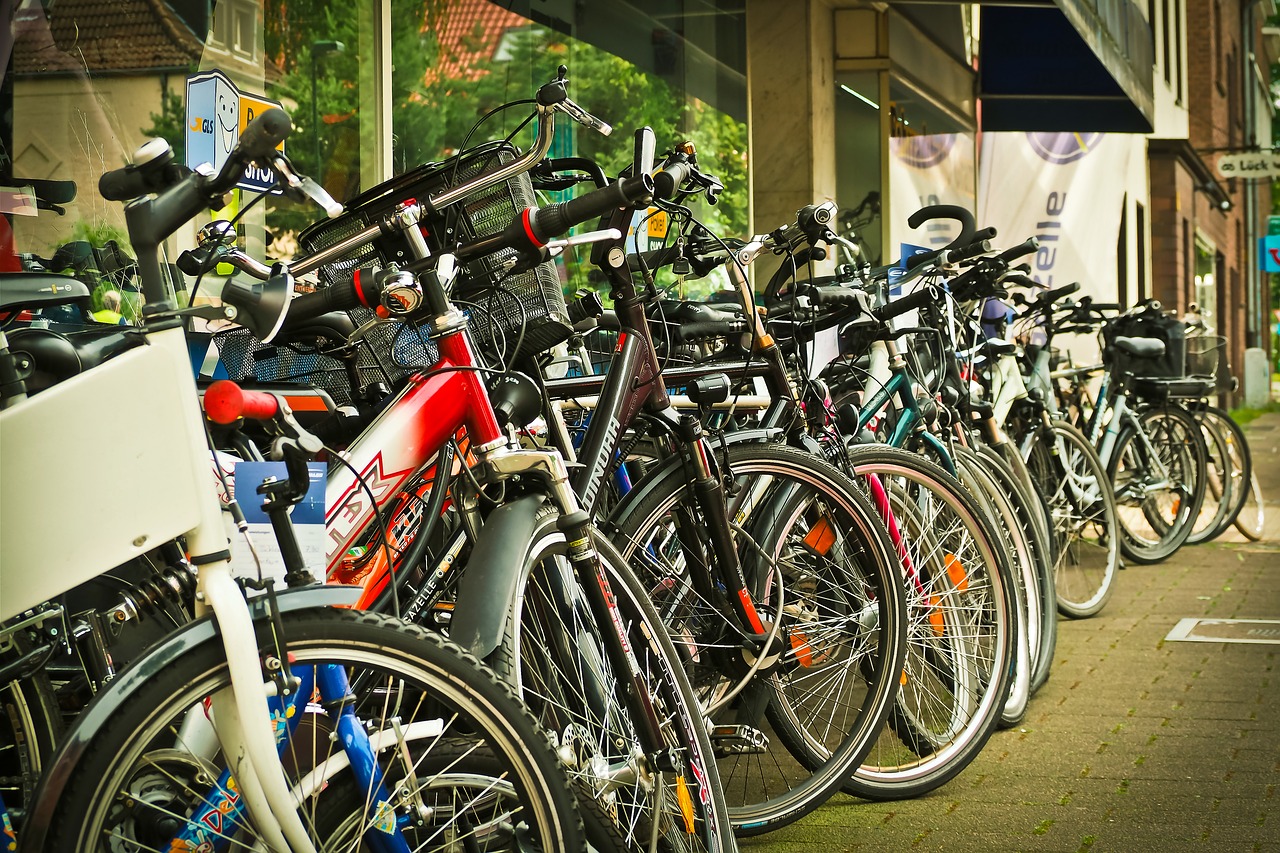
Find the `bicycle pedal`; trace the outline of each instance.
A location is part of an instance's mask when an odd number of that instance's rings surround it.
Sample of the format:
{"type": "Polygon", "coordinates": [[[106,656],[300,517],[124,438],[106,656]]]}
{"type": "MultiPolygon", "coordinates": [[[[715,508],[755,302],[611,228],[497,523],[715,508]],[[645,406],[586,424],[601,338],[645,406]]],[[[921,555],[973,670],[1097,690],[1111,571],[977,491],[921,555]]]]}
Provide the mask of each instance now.
{"type": "Polygon", "coordinates": [[[713,727],[710,735],[714,752],[721,758],[733,755],[758,754],[764,753],[768,749],[769,739],[761,730],[745,725],[725,725],[713,727]]]}

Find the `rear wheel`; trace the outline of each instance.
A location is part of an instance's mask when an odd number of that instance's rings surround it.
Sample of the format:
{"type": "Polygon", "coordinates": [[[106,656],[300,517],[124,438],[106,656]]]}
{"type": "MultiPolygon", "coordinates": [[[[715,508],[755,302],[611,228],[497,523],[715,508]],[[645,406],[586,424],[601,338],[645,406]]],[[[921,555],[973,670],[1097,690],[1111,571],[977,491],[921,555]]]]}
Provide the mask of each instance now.
{"type": "Polygon", "coordinates": [[[768,645],[744,637],[720,591],[726,581],[717,574],[708,591],[701,566],[715,569],[708,534],[692,489],[679,466],[668,467],[634,491],[615,517],[618,545],[642,579],[682,655],[698,698],[715,729],[716,750],[732,821],[739,834],[757,834],[788,824],[824,802],[863,759],[885,717],[902,670],[905,611],[896,562],[875,510],[854,483],[828,463],[785,446],[740,444],[727,447],[727,472],[733,474],[733,493],[728,506],[738,557],[768,645]]]}

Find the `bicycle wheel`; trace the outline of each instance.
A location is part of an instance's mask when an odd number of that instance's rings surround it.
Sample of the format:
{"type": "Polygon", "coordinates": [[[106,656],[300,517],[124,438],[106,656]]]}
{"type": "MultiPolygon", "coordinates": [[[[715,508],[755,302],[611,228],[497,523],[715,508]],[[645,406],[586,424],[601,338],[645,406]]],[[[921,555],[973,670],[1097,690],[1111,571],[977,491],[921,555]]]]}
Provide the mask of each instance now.
{"type": "Polygon", "coordinates": [[[1028,449],[1027,465],[1045,495],[1052,514],[1058,552],[1054,571],[1057,611],[1070,618],[1083,618],[1099,613],[1110,597],[1120,558],[1120,545],[1115,498],[1095,449],[1078,429],[1064,421],[1052,421],[1052,442],[1039,432],[1028,449]]]}
{"type": "Polygon", "coordinates": [[[1148,409],[1122,427],[1107,470],[1115,493],[1122,555],[1135,563],[1147,564],[1162,561],[1174,553],[1185,541],[1197,516],[1205,487],[1205,450],[1199,424],[1182,408],[1174,405],[1148,409]]]}
{"type": "Polygon", "coordinates": [[[1003,489],[1008,483],[998,483],[986,466],[990,462],[968,447],[955,447],[953,451],[962,482],[987,512],[987,517],[1000,545],[1008,559],[1009,578],[1014,591],[1015,605],[1012,613],[1014,645],[1013,666],[1008,694],[1003,705],[998,726],[1007,727],[1018,724],[1025,716],[1031,692],[1031,665],[1034,654],[1038,654],[1038,620],[1032,619],[1032,610],[1040,611],[1029,533],[1020,522],[1012,501],[1003,489]],[[1031,628],[1034,621],[1037,629],[1033,652],[1031,628]]]}
{"type": "MultiPolygon", "coordinates": [[[[1261,507],[1251,495],[1253,474],[1252,457],[1248,442],[1241,428],[1226,410],[1213,406],[1206,406],[1200,413],[1201,418],[1215,431],[1226,445],[1231,487],[1231,499],[1225,515],[1220,522],[1218,527],[1211,531],[1208,538],[1213,540],[1231,527],[1248,501],[1254,500],[1253,507],[1261,507]]],[[[1260,535],[1261,528],[1257,526],[1260,535]]]]}
{"type": "Polygon", "coordinates": [[[642,749],[636,724],[627,707],[618,701],[629,678],[613,668],[600,631],[567,559],[565,536],[555,528],[556,516],[548,513],[531,538],[522,590],[516,597],[507,637],[491,658],[498,673],[514,684],[541,727],[551,734],[562,764],[566,767],[586,822],[589,841],[600,850],[648,850],[656,838],[664,851],[712,851],[732,846],[732,830],[719,786],[711,744],[677,652],[640,584],[608,541],[595,542],[621,617],[621,628],[651,696],[666,750],[653,753],[642,749]]]}
{"type": "MultiPolygon", "coordinates": [[[[47,764],[62,727],[57,700],[47,674],[41,669],[25,677],[17,678],[0,688],[0,799],[15,829],[20,833],[26,812],[39,779],[47,764]]],[[[19,631],[11,637],[14,643],[12,652],[15,662],[32,650],[19,631]]],[[[3,838],[3,826],[0,826],[0,838],[3,838]]]]}
{"type": "Polygon", "coordinates": [[[715,728],[715,744],[732,823],[740,835],[753,835],[783,826],[811,811],[834,793],[867,752],[888,710],[902,666],[905,631],[904,601],[895,560],[875,510],[848,477],[820,459],[777,445],[737,444],[725,450],[733,485],[728,509],[749,592],[762,620],[767,647],[754,646],[727,617],[727,602],[698,583],[697,565],[710,565],[712,552],[688,482],[680,465],[664,467],[634,491],[615,516],[619,549],[636,570],[679,648],[698,698],[715,728]]]}
{"type": "MultiPolygon", "coordinates": [[[[299,813],[318,851],[368,849],[367,833],[397,824],[414,850],[543,850],[584,849],[581,824],[563,773],[547,741],[510,691],[474,660],[423,630],[374,614],[312,608],[280,615],[291,668],[342,666],[352,686],[350,705],[370,733],[391,799],[372,814],[366,785],[356,783],[336,736],[331,713],[312,697],[291,735],[286,724],[280,763],[299,801],[299,813]]],[[[55,761],[59,787],[40,850],[112,851],[164,849],[210,805],[219,811],[198,821],[217,839],[247,848],[260,841],[248,813],[236,810],[234,785],[217,782],[224,764],[215,740],[193,736],[206,717],[206,701],[230,685],[222,644],[215,639],[194,646],[150,672],[146,659],[133,666],[147,677],[128,679],[127,695],[117,701],[109,688],[92,702],[55,761]]],[[[258,638],[264,657],[276,654],[270,622],[262,621],[258,638]]]]}
{"type": "Polygon", "coordinates": [[[848,794],[881,801],[922,795],[955,777],[978,754],[997,724],[1009,688],[1014,652],[1014,585],[996,533],[969,492],[942,469],[913,454],[878,446],[856,446],[849,450],[853,470],[861,478],[875,477],[883,486],[901,533],[900,572],[906,572],[909,620],[907,657],[900,676],[900,691],[887,725],[881,728],[876,743],[843,788],[848,794]]]}
{"type": "Polygon", "coordinates": [[[1229,513],[1235,501],[1236,493],[1244,484],[1235,482],[1232,471],[1232,453],[1227,436],[1219,425],[1203,412],[1198,411],[1193,413],[1201,427],[1201,434],[1206,450],[1206,487],[1199,513],[1192,523],[1192,529],[1186,540],[1186,544],[1196,544],[1212,540],[1217,532],[1230,525],[1229,513]]]}
{"type": "Polygon", "coordinates": [[[1256,471],[1252,471],[1249,482],[1245,501],[1234,521],[1235,527],[1248,539],[1252,541],[1260,541],[1263,537],[1265,529],[1265,503],[1257,476],[1256,471]]]}

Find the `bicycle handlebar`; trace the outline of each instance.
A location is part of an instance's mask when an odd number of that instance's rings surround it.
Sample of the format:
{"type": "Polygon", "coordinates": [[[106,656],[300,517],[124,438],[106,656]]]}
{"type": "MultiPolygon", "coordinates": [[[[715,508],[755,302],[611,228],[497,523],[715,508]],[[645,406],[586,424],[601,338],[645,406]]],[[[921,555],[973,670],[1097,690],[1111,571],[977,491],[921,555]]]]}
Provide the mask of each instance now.
{"type": "Polygon", "coordinates": [[[230,425],[243,418],[258,420],[268,420],[273,418],[280,412],[280,402],[274,394],[264,392],[246,391],[233,381],[227,380],[217,380],[210,385],[203,395],[203,404],[206,415],[212,422],[222,425],[230,425]]]}
{"type": "Polygon", "coordinates": [[[973,214],[966,208],[956,205],[932,205],[919,209],[908,218],[908,225],[913,229],[917,228],[926,221],[933,219],[952,219],[960,223],[961,233],[944,249],[954,249],[962,246],[966,246],[973,242],[975,238],[976,226],[973,214]]]}

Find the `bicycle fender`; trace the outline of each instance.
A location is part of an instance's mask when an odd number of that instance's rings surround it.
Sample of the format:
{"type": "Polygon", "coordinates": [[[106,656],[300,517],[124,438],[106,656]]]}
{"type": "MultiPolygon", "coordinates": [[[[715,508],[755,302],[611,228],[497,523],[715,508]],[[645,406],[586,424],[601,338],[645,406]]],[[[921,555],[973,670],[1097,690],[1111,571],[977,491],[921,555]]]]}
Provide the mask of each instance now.
{"type": "Polygon", "coordinates": [[[474,545],[465,570],[460,576],[454,611],[450,626],[450,639],[481,660],[486,659],[501,643],[524,569],[527,546],[534,532],[538,516],[544,504],[544,496],[535,494],[526,496],[498,507],[486,519],[478,542],[474,545]]]}
{"type": "MultiPolygon", "coordinates": [[[[189,623],[166,637],[131,664],[95,696],[79,717],[50,760],[22,832],[22,850],[27,851],[43,850],[46,843],[45,834],[50,826],[50,810],[61,800],[65,786],[98,729],[117,712],[123,702],[129,698],[156,673],[191,650],[218,639],[217,626],[211,614],[189,623]]],[[[276,596],[277,607],[281,613],[306,609],[355,605],[362,591],[360,587],[331,584],[316,585],[280,591],[276,596]]],[[[255,623],[268,618],[265,595],[248,602],[255,623]]]]}

